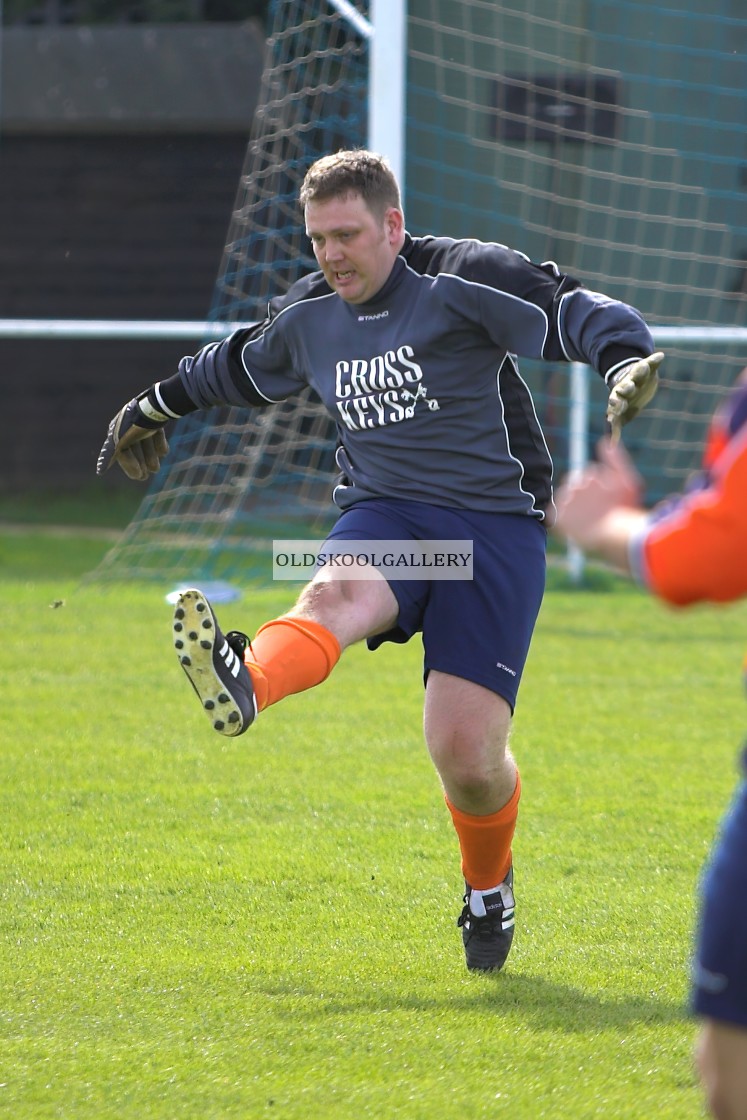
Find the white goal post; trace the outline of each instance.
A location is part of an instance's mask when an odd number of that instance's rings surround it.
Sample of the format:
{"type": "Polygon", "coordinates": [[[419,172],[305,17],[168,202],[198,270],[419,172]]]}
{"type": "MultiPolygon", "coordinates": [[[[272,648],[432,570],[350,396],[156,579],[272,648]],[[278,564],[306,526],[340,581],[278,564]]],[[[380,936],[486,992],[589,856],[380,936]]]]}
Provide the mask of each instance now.
{"type": "Polygon", "coordinates": [[[330,4],[369,44],[370,55],[367,130],[369,148],[385,156],[389,161],[399,183],[403,199],[405,195],[405,132],[406,110],[407,24],[407,0],[370,0],[370,21],[363,16],[349,0],[327,0],[330,4]]]}

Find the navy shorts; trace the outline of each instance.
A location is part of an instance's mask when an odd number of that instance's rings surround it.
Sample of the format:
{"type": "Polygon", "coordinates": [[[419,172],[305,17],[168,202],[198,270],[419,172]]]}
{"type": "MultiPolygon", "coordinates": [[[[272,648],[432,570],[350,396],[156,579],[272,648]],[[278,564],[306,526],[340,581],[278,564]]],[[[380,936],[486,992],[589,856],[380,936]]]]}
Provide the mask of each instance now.
{"type": "MultiPolygon", "coordinates": [[[[692,1007],[698,1015],[747,1028],[747,772],[735,793],[731,806],[722,823],[719,836],[703,877],[701,892],[699,925],[693,974],[692,1007]]],[[[747,770],[747,749],[742,764],[747,770]]]]}
{"type": "Polygon", "coordinates": [[[415,633],[421,632],[424,650],[424,681],[433,669],[478,683],[505,698],[513,710],[545,584],[546,531],[540,521],[527,516],[441,508],[418,502],[389,499],[371,499],[344,511],[327,539],[332,540],[410,541],[473,540],[473,580],[387,579],[400,607],[395,628],[367,640],[371,650],[386,642],[406,643],[415,633]]]}

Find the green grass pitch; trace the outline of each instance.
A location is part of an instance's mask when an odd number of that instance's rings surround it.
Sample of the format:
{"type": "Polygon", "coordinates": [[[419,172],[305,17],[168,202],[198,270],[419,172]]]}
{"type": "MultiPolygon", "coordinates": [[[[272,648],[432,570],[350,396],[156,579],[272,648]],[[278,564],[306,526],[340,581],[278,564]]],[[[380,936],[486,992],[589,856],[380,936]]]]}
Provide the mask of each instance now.
{"type": "MultiPolygon", "coordinates": [[[[421,739],[420,646],[349,652],[323,687],[265,713],[248,735],[234,741],[217,737],[198,708],[172,652],[168,587],[78,588],[77,575],[93,566],[104,546],[94,540],[29,533],[4,537],[0,552],[2,608],[0,799],[1,882],[0,1115],[26,1120],[274,1118],[281,1120],[455,1120],[505,1117],[514,1120],[694,1120],[704,1113],[690,1057],[695,1028],[685,1009],[697,876],[735,780],[735,759],[745,722],[739,669],[747,630],[745,607],[674,614],[621,583],[599,591],[551,590],[546,597],[522,689],[512,740],[525,786],[516,843],[517,934],[507,968],[499,976],[466,973],[457,922],[461,891],[456,840],[421,739]]],[[[277,584],[218,611],[224,625],[252,629],[288,606],[292,586],[277,584]]]]}

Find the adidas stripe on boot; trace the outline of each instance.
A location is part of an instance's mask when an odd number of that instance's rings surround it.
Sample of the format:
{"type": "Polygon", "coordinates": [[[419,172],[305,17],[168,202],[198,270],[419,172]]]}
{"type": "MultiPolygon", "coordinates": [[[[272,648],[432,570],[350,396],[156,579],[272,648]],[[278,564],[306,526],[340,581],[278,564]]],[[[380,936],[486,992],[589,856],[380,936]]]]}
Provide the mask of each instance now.
{"type": "Polygon", "coordinates": [[[181,592],[175,608],[173,626],[174,644],[180,664],[186,674],[215,730],[227,736],[236,736],[245,732],[257,716],[257,707],[252,678],[243,661],[244,651],[249,643],[247,636],[235,630],[223,635],[209,601],[197,588],[181,592]]]}
{"type": "Polygon", "coordinates": [[[505,880],[493,890],[488,892],[476,891],[466,884],[465,905],[457,923],[462,930],[467,966],[468,970],[491,971],[502,969],[510,950],[514,934],[515,912],[515,903],[513,891],[513,868],[510,868],[505,880]]]}

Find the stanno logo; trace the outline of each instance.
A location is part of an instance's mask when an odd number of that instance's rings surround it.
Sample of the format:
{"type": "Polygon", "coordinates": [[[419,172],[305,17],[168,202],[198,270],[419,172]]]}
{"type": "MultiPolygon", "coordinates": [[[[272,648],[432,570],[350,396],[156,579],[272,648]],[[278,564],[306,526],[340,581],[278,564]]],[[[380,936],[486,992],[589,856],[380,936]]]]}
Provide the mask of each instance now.
{"type": "Polygon", "coordinates": [[[358,322],[367,321],[374,321],[389,317],[389,310],[385,310],[375,314],[362,314],[358,316],[358,322]]]}

